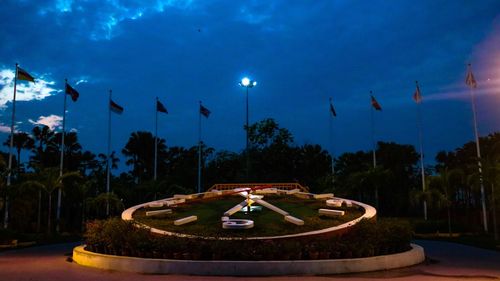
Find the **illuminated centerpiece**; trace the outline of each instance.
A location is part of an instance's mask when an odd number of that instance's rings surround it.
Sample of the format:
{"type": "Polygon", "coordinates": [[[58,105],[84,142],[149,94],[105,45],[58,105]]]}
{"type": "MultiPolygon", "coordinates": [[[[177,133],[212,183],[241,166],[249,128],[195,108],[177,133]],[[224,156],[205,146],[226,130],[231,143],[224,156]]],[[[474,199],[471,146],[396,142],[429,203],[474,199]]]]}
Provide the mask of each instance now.
{"type": "Polygon", "coordinates": [[[352,200],[336,197],[332,193],[314,194],[298,183],[248,183],[244,184],[216,184],[205,192],[193,194],[178,194],[172,197],[136,205],[124,211],[120,219],[95,222],[88,227],[85,246],[76,247],[73,252],[73,260],[78,264],[105,269],[138,272],[143,273],[244,276],[261,275],[329,274],[381,270],[410,266],[421,262],[426,258],[422,247],[410,243],[411,230],[401,225],[375,221],[376,209],[366,204],[352,200]]]}
{"type": "Polygon", "coordinates": [[[332,193],[320,194],[309,193],[308,188],[304,187],[297,183],[251,183],[249,184],[216,184],[204,193],[181,195],[133,206],[122,213],[122,219],[126,221],[134,221],[137,226],[145,227],[158,234],[197,238],[212,239],[219,236],[250,239],[268,239],[288,237],[298,237],[332,232],[351,227],[363,219],[370,219],[376,216],[376,209],[363,203],[336,197],[332,193]],[[246,232],[233,232],[238,229],[247,230],[246,232]],[[199,229],[203,229],[204,234],[200,234],[199,229]],[[242,201],[237,200],[242,197],[242,201]]]}

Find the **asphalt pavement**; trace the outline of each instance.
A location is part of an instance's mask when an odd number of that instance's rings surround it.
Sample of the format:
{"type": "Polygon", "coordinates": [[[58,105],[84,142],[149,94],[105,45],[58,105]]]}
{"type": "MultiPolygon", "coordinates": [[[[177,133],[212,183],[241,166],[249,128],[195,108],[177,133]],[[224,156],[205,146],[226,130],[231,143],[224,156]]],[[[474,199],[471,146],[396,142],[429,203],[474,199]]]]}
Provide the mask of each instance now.
{"type": "Polygon", "coordinates": [[[257,280],[264,281],[271,280],[296,281],[346,279],[351,281],[360,280],[379,280],[383,279],[400,280],[500,280],[500,252],[482,249],[453,243],[419,240],[413,242],[424,247],[428,259],[425,263],[411,267],[393,270],[355,274],[320,276],[251,277],[192,276],[174,275],[148,275],[133,273],[110,271],[84,267],[72,262],[71,257],[72,249],[79,244],[74,243],[50,245],[0,252],[0,281],[87,281],[112,280],[110,281],[188,280],[192,281],[205,280],[221,281],[230,280],[257,280]]]}

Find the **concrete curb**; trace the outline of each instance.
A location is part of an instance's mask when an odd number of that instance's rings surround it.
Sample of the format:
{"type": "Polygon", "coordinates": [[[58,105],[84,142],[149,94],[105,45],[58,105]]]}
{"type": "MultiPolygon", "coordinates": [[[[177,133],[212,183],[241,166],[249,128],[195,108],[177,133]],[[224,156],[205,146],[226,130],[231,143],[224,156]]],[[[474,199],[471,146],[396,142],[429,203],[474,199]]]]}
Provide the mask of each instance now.
{"type": "Polygon", "coordinates": [[[102,269],[151,274],[169,274],[202,275],[241,276],[299,275],[318,275],[363,272],[385,270],[411,266],[421,263],[425,260],[424,248],[415,244],[411,244],[412,249],[402,253],[364,258],[323,260],[303,260],[281,261],[218,261],[151,259],[98,254],[84,250],[84,246],[75,247],[73,251],[73,261],[80,265],[102,269]]]}

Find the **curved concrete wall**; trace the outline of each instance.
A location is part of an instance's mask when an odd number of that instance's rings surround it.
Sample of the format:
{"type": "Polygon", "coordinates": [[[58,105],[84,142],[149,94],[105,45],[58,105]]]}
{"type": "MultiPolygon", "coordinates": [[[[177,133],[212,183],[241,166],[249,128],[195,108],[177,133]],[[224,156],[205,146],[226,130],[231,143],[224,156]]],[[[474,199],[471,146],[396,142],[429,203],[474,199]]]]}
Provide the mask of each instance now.
{"type": "Polygon", "coordinates": [[[412,249],[406,252],[391,255],[387,255],[364,258],[324,260],[266,261],[209,261],[187,260],[147,259],[142,258],[115,256],[92,253],[84,250],[83,246],[76,247],[73,252],[73,260],[80,265],[102,269],[153,274],[174,274],[207,275],[250,276],[293,275],[314,275],[348,273],[375,271],[405,267],[421,263],[425,260],[424,249],[412,243],[412,249]]]}

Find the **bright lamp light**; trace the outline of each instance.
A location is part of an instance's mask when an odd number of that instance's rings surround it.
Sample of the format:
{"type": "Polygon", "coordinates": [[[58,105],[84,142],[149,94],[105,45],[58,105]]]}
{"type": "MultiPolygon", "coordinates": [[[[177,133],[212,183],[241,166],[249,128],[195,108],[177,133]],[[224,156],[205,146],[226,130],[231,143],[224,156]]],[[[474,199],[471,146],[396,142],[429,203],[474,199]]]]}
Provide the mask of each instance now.
{"type": "Polygon", "coordinates": [[[249,86],[250,84],[250,79],[246,77],[241,80],[241,85],[245,87],[249,86]]]}
{"type": "Polygon", "coordinates": [[[239,83],[240,86],[248,88],[251,88],[257,85],[257,82],[253,80],[251,80],[247,77],[244,77],[239,83]]]}

